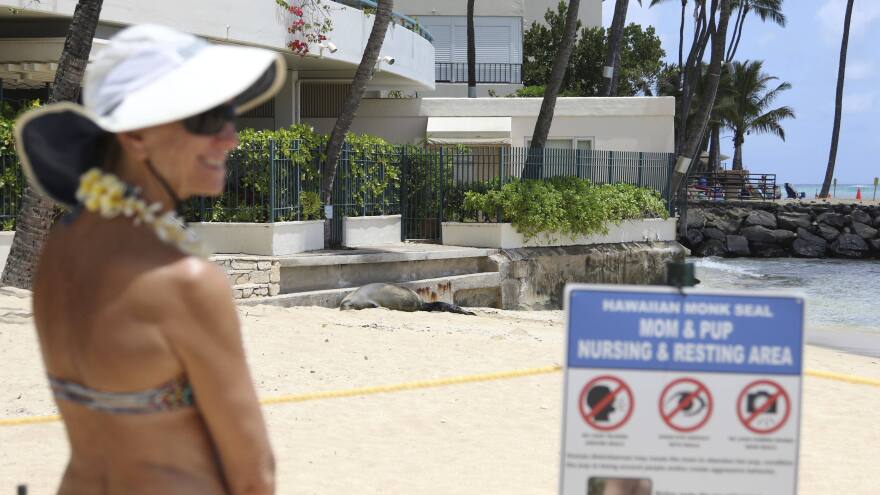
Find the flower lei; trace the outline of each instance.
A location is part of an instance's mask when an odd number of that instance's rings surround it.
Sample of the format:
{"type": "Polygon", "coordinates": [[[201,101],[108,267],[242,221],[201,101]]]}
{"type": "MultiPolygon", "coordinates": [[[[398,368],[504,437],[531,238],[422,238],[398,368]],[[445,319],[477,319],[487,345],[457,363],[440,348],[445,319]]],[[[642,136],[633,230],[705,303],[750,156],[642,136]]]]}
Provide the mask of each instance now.
{"type": "Polygon", "coordinates": [[[208,256],[208,251],[191,230],[187,229],[182,219],[172,210],[160,215],[161,203],[148,204],[138,194],[138,190],[129,186],[113,174],[105,173],[98,168],[92,168],[80,177],[80,182],[76,197],[86,210],[96,213],[105,218],[113,218],[121,215],[127,217],[134,218],[134,225],[144,224],[150,226],[160,240],[174,245],[184,253],[200,256],[208,256]]]}

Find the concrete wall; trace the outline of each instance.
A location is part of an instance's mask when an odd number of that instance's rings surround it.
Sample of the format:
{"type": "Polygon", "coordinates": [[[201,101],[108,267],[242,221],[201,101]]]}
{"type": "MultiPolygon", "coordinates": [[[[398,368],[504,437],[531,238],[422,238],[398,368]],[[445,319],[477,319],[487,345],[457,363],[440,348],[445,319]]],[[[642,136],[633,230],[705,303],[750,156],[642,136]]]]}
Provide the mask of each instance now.
{"type": "Polygon", "coordinates": [[[11,248],[12,243],[15,232],[13,231],[5,231],[0,233],[0,267],[5,267],[8,255],[11,248]]]}
{"type": "Polygon", "coordinates": [[[237,254],[271,256],[283,256],[308,251],[324,249],[323,220],[312,220],[310,221],[300,221],[265,223],[194,222],[187,226],[216,254],[237,254]]]}
{"type": "Polygon", "coordinates": [[[671,261],[683,261],[688,251],[676,242],[635,242],[620,244],[608,244],[593,246],[542,247],[505,250],[492,257],[498,262],[502,281],[502,305],[504,309],[530,310],[559,309],[563,306],[564,286],[568,283],[586,283],[664,285],[666,278],[667,264],[671,261]]]}
{"type": "Polygon", "coordinates": [[[348,247],[369,246],[397,243],[401,242],[401,215],[382,215],[380,216],[366,216],[358,217],[346,216],[343,220],[343,245],[348,247]]]}
{"type": "MultiPolygon", "coordinates": [[[[623,151],[672,152],[674,148],[674,99],[669,97],[583,98],[558,98],[549,138],[578,137],[593,138],[593,149],[623,151]]],[[[512,146],[523,147],[531,136],[541,106],[541,98],[421,98],[417,99],[364,99],[352,126],[352,132],[376,134],[395,144],[414,143],[424,139],[429,116],[479,117],[484,116],[512,116],[512,146]]],[[[318,132],[330,133],[336,119],[321,119],[302,119],[314,126],[318,132]]]]}
{"type": "MultiPolygon", "coordinates": [[[[522,17],[525,29],[534,21],[543,22],[544,14],[547,9],[557,10],[558,0],[480,0],[475,3],[475,16],[511,16],[522,17]]],[[[463,0],[449,1],[425,0],[396,0],[395,9],[410,16],[427,15],[441,15],[462,16],[466,15],[467,2],[463,0]]],[[[601,26],[602,20],[602,0],[581,0],[578,16],[585,27],[601,26]]]]}
{"type": "MultiPolygon", "coordinates": [[[[100,18],[103,23],[122,25],[141,23],[159,23],[218,41],[269,48],[289,54],[287,58],[289,65],[297,70],[321,71],[340,77],[351,78],[360,62],[373,22],[373,17],[364,15],[362,11],[328,0],[323,3],[330,5],[334,28],[327,36],[339,47],[336,53],[319,53],[316,46],[311,55],[302,58],[289,52],[285,45],[291,37],[287,30],[292,14],[287,14],[273,1],[252,2],[237,0],[187,0],[184,6],[177,0],[113,0],[104,3],[100,18]]],[[[394,25],[387,34],[380,54],[395,57],[394,65],[384,64],[371,83],[377,87],[409,87],[431,91],[434,86],[434,46],[424,38],[400,25],[394,25]]],[[[11,8],[21,9],[18,19],[31,21],[41,13],[53,16],[72,17],[77,0],[59,0],[36,2],[17,0],[0,0],[0,10],[11,8]]],[[[26,51],[33,44],[11,45],[17,61],[56,61],[62,47],[56,38],[51,46],[58,55],[36,58],[26,51]]]]}
{"type": "Polygon", "coordinates": [[[618,225],[609,224],[607,234],[599,234],[571,237],[558,233],[542,234],[527,240],[510,223],[477,223],[443,222],[442,227],[443,243],[447,245],[475,247],[512,249],[525,247],[552,246],[589,245],[646,241],[676,241],[676,218],[664,219],[627,220],[618,225]]]}

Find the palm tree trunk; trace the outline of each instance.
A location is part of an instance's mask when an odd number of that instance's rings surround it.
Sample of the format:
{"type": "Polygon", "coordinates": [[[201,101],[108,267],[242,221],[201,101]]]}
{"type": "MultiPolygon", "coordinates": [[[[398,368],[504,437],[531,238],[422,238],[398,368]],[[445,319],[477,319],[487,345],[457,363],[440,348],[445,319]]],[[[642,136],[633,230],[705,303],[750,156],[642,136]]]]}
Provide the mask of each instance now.
{"type": "Polygon", "coordinates": [[[570,0],[569,2],[563,38],[553,64],[546,86],[544,95],[533,133],[526,165],[523,169],[522,178],[540,178],[542,174],[543,158],[542,151],[546,144],[555,108],[555,103],[563,82],[573,48],[577,30],[578,14],[580,0],[570,0]]]}
{"type": "Polygon", "coordinates": [[[736,136],[734,139],[734,154],[733,161],[732,170],[740,171],[744,170],[743,163],[742,148],[744,141],[743,137],[736,136]]]}
{"type": "Polygon", "coordinates": [[[848,0],[841,46],[835,106],[835,114],[832,134],[832,138],[828,164],[826,173],[820,193],[820,198],[827,198],[831,185],[834,174],[839,137],[845,78],[846,61],[848,46],[848,40],[854,0],[848,0]]]}
{"type": "MultiPolygon", "coordinates": [[[[31,289],[38,258],[49,232],[55,213],[53,203],[26,185],[23,192],[22,202],[16,221],[16,230],[4,270],[0,279],[0,284],[26,289],[31,289]]],[[[53,91],[49,102],[68,101],[75,101],[79,95],[81,82],[87,63],[102,6],[103,0],[80,0],[76,6],[59,61],[53,85],[53,91]]]]}
{"type": "Polygon", "coordinates": [[[475,0],[468,0],[467,7],[467,53],[468,75],[468,98],[476,98],[476,65],[475,42],[474,13],[474,6],[475,0]]]}
{"type": "Polygon", "coordinates": [[[673,174],[671,185],[673,192],[677,192],[684,178],[688,174],[688,169],[698,150],[708,124],[720,81],[721,67],[724,56],[727,31],[731,11],[730,0],[717,0],[713,0],[713,13],[718,1],[719,17],[712,36],[712,45],[710,61],[707,78],[707,86],[705,94],[697,110],[695,117],[697,125],[694,132],[689,135],[681,153],[678,158],[679,162],[673,174]]]}
{"type": "Polygon", "coordinates": [[[712,124],[710,132],[708,167],[709,171],[716,171],[720,169],[720,124],[712,124]]]}
{"type": "MultiPolygon", "coordinates": [[[[337,171],[339,158],[344,144],[345,136],[350,128],[364,91],[376,65],[392,15],[393,0],[379,0],[375,11],[373,26],[351,86],[350,92],[347,96],[330,136],[327,147],[327,157],[322,180],[322,200],[325,205],[332,205],[332,190],[337,171]]],[[[325,246],[330,246],[332,222],[331,218],[326,218],[324,229],[325,246]]]]}
{"type": "Polygon", "coordinates": [[[683,46],[684,40],[685,19],[687,0],[681,0],[681,14],[679,34],[678,61],[678,89],[680,94],[676,109],[679,115],[678,123],[674,131],[674,145],[676,150],[680,149],[681,143],[684,135],[683,124],[687,121],[681,117],[681,112],[683,108],[683,97],[684,71],[683,46]]]}
{"type": "Polygon", "coordinates": [[[605,87],[603,93],[604,96],[615,96],[617,92],[617,84],[619,79],[618,70],[622,42],[629,0],[617,0],[616,3],[612,22],[610,27],[608,39],[608,49],[605,66],[611,68],[611,75],[607,78],[605,87]]]}

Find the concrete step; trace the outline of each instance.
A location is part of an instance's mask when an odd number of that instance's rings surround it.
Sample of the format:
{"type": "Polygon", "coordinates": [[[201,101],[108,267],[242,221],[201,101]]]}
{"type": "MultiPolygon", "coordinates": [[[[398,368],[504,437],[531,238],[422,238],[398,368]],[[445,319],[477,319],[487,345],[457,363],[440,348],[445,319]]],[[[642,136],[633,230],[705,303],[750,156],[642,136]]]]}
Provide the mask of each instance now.
{"type": "Polygon", "coordinates": [[[497,265],[490,257],[498,250],[421,244],[401,243],[379,247],[350,250],[339,250],[304,253],[293,256],[276,258],[280,265],[280,294],[311,292],[356,287],[376,282],[399,283],[497,271],[497,265]]]}
{"type": "MultiPolygon", "coordinates": [[[[411,289],[420,295],[425,302],[439,301],[457,304],[463,306],[501,307],[501,278],[499,272],[481,272],[477,273],[401,282],[397,284],[411,289]]],[[[301,306],[318,306],[332,308],[338,307],[344,297],[358,288],[352,287],[285,293],[277,296],[238,300],[238,304],[244,306],[254,306],[264,304],[284,307],[301,306]]]]}

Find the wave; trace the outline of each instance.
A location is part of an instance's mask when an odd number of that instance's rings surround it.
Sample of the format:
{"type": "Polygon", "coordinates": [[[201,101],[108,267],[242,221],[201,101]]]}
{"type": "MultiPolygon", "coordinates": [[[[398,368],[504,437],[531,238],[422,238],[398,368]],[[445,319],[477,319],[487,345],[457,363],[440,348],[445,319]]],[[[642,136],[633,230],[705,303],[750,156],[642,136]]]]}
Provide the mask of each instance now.
{"type": "Polygon", "coordinates": [[[705,269],[712,270],[755,278],[765,278],[766,275],[748,270],[749,269],[739,266],[735,266],[719,261],[723,258],[706,257],[708,258],[700,258],[694,265],[699,269],[705,269]]]}

